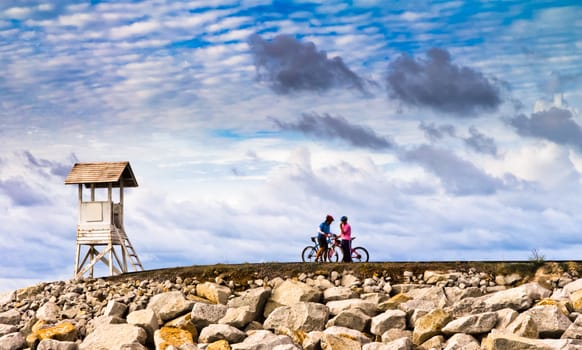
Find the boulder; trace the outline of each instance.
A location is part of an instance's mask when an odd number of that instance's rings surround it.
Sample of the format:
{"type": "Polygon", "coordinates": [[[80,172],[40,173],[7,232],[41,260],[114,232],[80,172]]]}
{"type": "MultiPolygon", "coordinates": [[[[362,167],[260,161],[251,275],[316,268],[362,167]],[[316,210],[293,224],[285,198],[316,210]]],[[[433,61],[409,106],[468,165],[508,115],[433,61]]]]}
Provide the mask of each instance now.
{"type": "Polygon", "coordinates": [[[426,341],[434,336],[441,334],[442,329],[452,318],[451,314],[442,309],[436,309],[421,317],[415,322],[412,338],[412,342],[416,345],[420,345],[426,341]]]}
{"type": "Polygon", "coordinates": [[[410,338],[404,337],[393,340],[389,342],[385,342],[381,343],[377,342],[365,344],[362,346],[362,350],[412,350],[412,343],[410,338]]]}
{"type": "Polygon", "coordinates": [[[0,324],[9,325],[18,325],[21,320],[21,315],[19,311],[15,309],[11,309],[0,313],[0,324]]]}
{"type": "Polygon", "coordinates": [[[4,324],[0,324],[0,337],[5,335],[11,333],[17,332],[19,329],[16,325],[4,324]]]}
{"type": "Polygon", "coordinates": [[[370,323],[371,317],[366,314],[358,309],[348,309],[341,312],[331,319],[326,323],[326,327],[337,326],[345,327],[353,329],[360,331],[364,331],[368,327],[370,323]]]}
{"type": "Polygon", "coordinates": [[[323,330],[328,319],[329,315],[329,311],[326,306],[318,303],[308,302],[295,303],[293,306],[282,306],[276,309],[268,316],[263,325],[265,329],[276,329],[281,327],[293,330],[300,330],[306,332],[321,330],[323,330]]]}
{"type": "Polygon", "coordinates": [[[146,331],[140,327],[128,324],[106,324],[97,328],[85,338],[79,347],[79,350],[93,350],[97,349],[120,350],[126,344],[138,343],[143,345],[147,338],[146,331]]]}
{"type": "Polygon", "coordinates": [[[368,315],[372,317],[378,314],[379,310],[377,305],[373,302],[367,301],[360,299],[349,299],[343,300],[332,301],[325,304],[329,309],[331,315],[337,315],[342,311],[350,309],[355,310],[359,310],[368,315]]]}
{"type": "Polygon", "coordinates": [[[59,320],[61,312],[61,307],[54,302],[50,301],[44,304],[37,310],[36,315],[36,319],[44,321],[51,323],[55,323],[59,320]]]}
{"type": "Polygon", "coordinates": [[[363,333],[349,328],[343,327],[333,326],[324,330],[323,333],[326,334],[350,339],[355,340],[361,344],[366,344],[372,341],[363,333]]]}
{"type": "Polygon", "coordinates": [[[190,312],[194,304],[194,302],[187,300],[181,291],[172,291],[155,295],[151,298],[146,308],[153,310],[159,319],[159,323],[161,324],[169,320],[190,312]]]}
{"type": "Polygon", "coordinates": [[[497,313],[493,312],[484,313],[466,316],[456,319],[448,323],[442,328],[442,333],[447,334],[463,333],[470,334],[479,334],[488,332],[495,327],[497,320],[497,313]]]}
{"type": "Polygon", "coordinates": [[[197,328],[199,330],[211,324],[216,324],[220,319],[224,317],[228,309],[227,305],[218,304],[196,303],[193,307],[191,311],[191,321],[197,328]]]}
{"type": "Polygon", "coordinates": [[[186,314],[174,319],[167,322],[164,326],[167,327],[171,327],[181,329],[186,331],[190,333],[194,341],[196,341],[198,337],[198,331],[195,325],[191,321],[191,314],[186,314]]]}
{"type": "Polygon", "coordinates": [[[472,336],[468,334],[460,333],[456,333],[447,340],[445,345],[444,350],[480,350],[481,347],[478,341],[472,336]]]}
{"type": "Polygon", "coordinates": [[[276,335],[270,331],[262,330],[258,330],[250,333],[242,342],[230,345],[232,350],[252,350],[275,349],[301,349],[295,345],[290,337],[283,335],[276,335]]]}
{"type": "Polygon", "coordinates": [[[107,304],[107,305],[103,313],[104,317],[105,316],[124,317],[126,312],[128,308],[127,305],[124,304],[120,302],[114,300],[110,300],[107,304]]]}
{"type": "Polygon", "coordinates": [[[358,294],[350,288],[342,286],[336,286],[338,287],[333,287],[323,290],[323,297],[324,303],[331,301],[339,300],[343,300],[357,298],[358,294]]]}
{"type": "Polygon", "coordinates": [[[16,333],[11,333],[0,337],[0,349],[5,350],[18,350],[23,349],[26,345],[26,341],[23,335],[19,332],[14,332],[16,333]]]}
{"type": "Polygon", "coordinates": [[[406,312],[399,310],[388,310],[376,316],[371,319],[370,332],[375,335],[381,336],[385,332],[390,329],[399,329],[403,330],[406,329],[406,312]]]}
{"type": "Polygon", "coordinates": [[[326,334],[324,333],[321,338],[321,350],[361,350],[361,345],[358,341],[351,339],[347,337],[338,336],[333,334],[326,334]]]}
{"type": "Polygon", "coordinates": [[[183,329],[172,327],[164,326],[154,332],[154,343],[157,349],[164,349],[170,346],[173,346],[177,348],[181,348],[187,345],[194,345],[192,334],[190,332],[183,329]]]}
{"type": "Polygon", "coordinates": [[[134,311],[128,314],[126,320],[128,324],[134,325],[142,328],[146,331],[147,337],[147,341],[151,343],[154,341],[154,335],[155,331],[159,329],[157,317],[154,311],[150,309],[145,309],[134,311]]]}
{"type": "Polygon", "coordinates": [[[582,317],[578,316],[575,320],[566,330],[562,335],[561,338],[564,339],[582,339],[582,317]]]}
{"type": "Polygon", "coordinates": [[[215,304],[221,304],[225,305],[227,303],[228,299],[231,294],[231,289],[228,287],[220,285],[216,283],[208,282],[204,282],[196,286],[196,294],[200,297],[204,298],[215,304]]]}
{"type": "Polygon", "coordinates": [[[520,317],[530,316],[536,325],[540,338],[559,338],[572,323],[567,316],[564,315],[556,305],[548,305],[546,306],[536,306],[523,312],[520,317]]]}
{"type": "Polygon", "coordinates": [[[211,324],[202,329],[199,335],[199,343],[211,343],[220,340],[225,340],[232,344],[233,343],[238,343],[242,341],[246,338],[246,334],[234,327],[224,324],[211,324]]]}
{"type": "Polygon", "coordinates": [[[75,342],[69,341],[60,341],[52,339],[46,339],[41,341],[39,341],[41,342],[37,345],[36,350],[77,350],[79,345],[75,342]]]}
{"type": "Polygon", "coordinates": [[[273,289],[272,293],[265,306],[264,315],[266,317],[275,309],[281,306],[289,306],[301,302],[320,302],[322,297],[322,292],[317,288],[313,287],[301,282],[290,280],[285,280],[285,281],[273,289]]]}
{"type": "Polygon", "coordinates": [[[252,321],[258,316],[263,314],[265,305],[271,294],[271,290],[260,286],[259,288],[253,288],[245,291],[238,296],[229,300],[227,304],[228,308],[236,308],[246,306],[248,307],[248,310],[251,314],[252,321]]]}
{"type": "Polygon", "coordinates": [[[516,350],[560,350],[564,349],[573,350],[578,350],[582,349],[582,341],[569,339],[533,339],[517,336],[513,334],[500,332],[491,332],[484,340],[481,348],[484,350],[505,350],[509,349],[516,350]]]}
{"type": "Polygon", "coordinates": [[[240,329],[245,327],[249,323],[253,320],[256,313],[250,311],[250,306],[243,306],[239,307],[234,307],[228,308],[225,315],[217,322],[223,324],[227,324],[240,329]]]}

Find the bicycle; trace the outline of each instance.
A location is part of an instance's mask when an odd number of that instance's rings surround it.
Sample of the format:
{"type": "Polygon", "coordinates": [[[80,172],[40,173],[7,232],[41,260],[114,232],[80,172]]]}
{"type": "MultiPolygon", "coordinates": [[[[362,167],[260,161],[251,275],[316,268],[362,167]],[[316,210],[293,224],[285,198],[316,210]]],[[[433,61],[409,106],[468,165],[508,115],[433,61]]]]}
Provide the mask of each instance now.
{"type": "MultiPolygon", "coordinates": [[[[369,258],[369,254],[366,248],[362,247],[363,246],[359,246],[357,247],[351,248],[351,260],[354,262],[368,262],[369,258]]],[[[353,240],[357,237],[352,237],[351,240],[353,243],[353,240]]]]}
{"type": "MultiPolygon", "coordinates": [[[[312,236],[311,240],[315,245],[305,247],[302,252],[302,262],[314,262],[316,257],[317,252],[320,247],[317,240],[317,236],[312,236]]],[[[327,239],[328,240],[327,261],[334,262],[338,262],[341,249],[338,250],[338,246],[332,240],[329,236],[327,239]]],[[[337,241],[337,238],[333,240],[337,241]]]]}
{"type": "MultiPolygon", "coordinates": [[[[328,261],[335,262],[339,262],[339,252],[341,252],[341,242],[337,235],[332,238],[328,237],[328,261]]],[[[314,242],[314,246],[307,246],[303,249],[302,254],[302,258],[303,262],[311,261],[315,261],[316,252],[318,251],[319,245],[317,241],[317,237],[311,237],[312,242],[314,242]]],[[[368,262],[369,258],[369,254],[366,248],[360,246],[351,248],[351,257],[353,262],[368,262]]],[[[352,241],[356,238],[352,237],[352,241]]]]}

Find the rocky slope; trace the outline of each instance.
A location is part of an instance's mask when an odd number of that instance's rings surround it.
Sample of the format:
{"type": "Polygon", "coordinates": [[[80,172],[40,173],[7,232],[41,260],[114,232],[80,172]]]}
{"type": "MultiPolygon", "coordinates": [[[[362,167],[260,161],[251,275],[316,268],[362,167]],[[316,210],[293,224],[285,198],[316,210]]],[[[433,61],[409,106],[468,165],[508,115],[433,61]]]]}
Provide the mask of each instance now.
{"type": "Polygon", "coordinates": [[[530,262],[377,263],[361,264],[254,264],[198,266],[148,271],[107,278],[45,283],[16,291],[0,298],[0,350],[33,349],[50,350],[121,349],[279,349],[368,349],[582,349],[582,283],[579,274],[579,264],[575,262],[546,263],[530,262]]]}

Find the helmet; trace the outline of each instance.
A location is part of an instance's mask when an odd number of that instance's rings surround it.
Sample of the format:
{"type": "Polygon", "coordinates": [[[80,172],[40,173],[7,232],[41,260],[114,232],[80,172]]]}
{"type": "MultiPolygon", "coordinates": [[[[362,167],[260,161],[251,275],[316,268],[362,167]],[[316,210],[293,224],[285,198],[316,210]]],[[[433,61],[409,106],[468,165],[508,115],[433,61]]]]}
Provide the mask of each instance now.
{"type": "Polygon", "coordinates": [[[326,221],[334,221],[334,220],[333,216],[332,216],[328,214],[326,217],[326,221]]]}
{"type": "Polygon", "coordinates": [[[348,219],[347,216],[342,216],[341,219],[342,222],[347,222],[348,219]]]}

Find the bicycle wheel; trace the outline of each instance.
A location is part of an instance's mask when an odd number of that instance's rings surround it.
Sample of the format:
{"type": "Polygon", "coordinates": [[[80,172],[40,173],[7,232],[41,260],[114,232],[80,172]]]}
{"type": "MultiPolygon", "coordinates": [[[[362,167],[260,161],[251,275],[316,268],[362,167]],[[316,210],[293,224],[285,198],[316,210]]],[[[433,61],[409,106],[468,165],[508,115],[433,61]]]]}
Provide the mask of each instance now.
{"type": "Polygon", "coordinates": [[[329,248],[328,253],[328,261],[331,262],[338,262],[340,253],[339,252],[339,251],[336,246],[329,248]]]}
{"type": "Polygon", "coordinates": [[[316,249],[312,246],[307,246],[303,249],[302,254],[302,261],[305,262],[311,262],[315,261],[316,253],[317,253],[316,249]]]}
{"type": "Polygon", "coordinates": [[[363,247],[357,247],[352,249],[351,255],[353,263],[354,262],[368,262],[369,256],[368,251],[363,247]]]}

